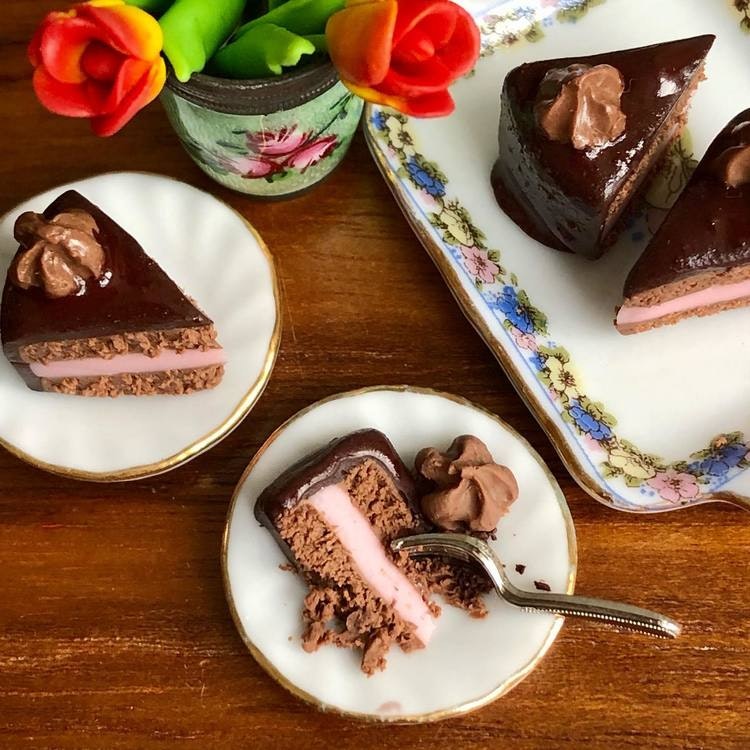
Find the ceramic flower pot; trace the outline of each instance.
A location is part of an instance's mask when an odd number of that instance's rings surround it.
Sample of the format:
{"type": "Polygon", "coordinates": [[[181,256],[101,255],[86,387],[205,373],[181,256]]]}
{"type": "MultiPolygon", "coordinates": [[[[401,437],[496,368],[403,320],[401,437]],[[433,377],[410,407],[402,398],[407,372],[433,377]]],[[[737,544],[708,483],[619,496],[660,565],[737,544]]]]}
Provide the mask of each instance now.
{"type": "Polygon", "coordinates": [[[361,114],[363,103],[343,86],[330,62],[324,61],[290,74],[268,79],[246,80],[229,80],[198,74],[183,84],[170,74],[162,94],[162,101],[170,121],[184,147],[199,167],[217,182],[239,192],[262,197],[288,196],[310,188],[329,174],[341,161],[349,146],[361,114]]]}

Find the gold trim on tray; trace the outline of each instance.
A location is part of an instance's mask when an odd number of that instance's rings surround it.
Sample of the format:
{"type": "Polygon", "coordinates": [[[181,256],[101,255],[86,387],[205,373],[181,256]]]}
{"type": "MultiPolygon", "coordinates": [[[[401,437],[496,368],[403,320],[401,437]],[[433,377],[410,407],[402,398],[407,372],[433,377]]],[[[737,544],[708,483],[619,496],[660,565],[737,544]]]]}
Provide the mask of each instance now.
{"type": "Polygon", "coordinates": [[[398,386],[373,386],[332,395],[303,408],[275,429],[255,454],[243,472],[232,495],[221,545],[221,565],[224,588],[232,619],[245,645],[259,665],[280,685],[299,699],[323,711],[372,723],[415,724],[433,722],[462,715],[486,706],[512,689],[533,671],[552,645],[564,621],[563,616],[557,616],[543,644],[531,660],[514,674],[484,696],[446,709],[422,714],[391,715],[377,716],[367,713],[342,710],[333,705],[319,701],[316,697],[297,687],[280,672],[253,642],[244,629],[233,600],[227,562],[229,537],[234,510],[245,482],[261,457],[289,425],[318,407],[333,401],[381,391],[404,392],[436,396],[473,409],[486,415],[510,433],[523,444],[542,469],[553,487],[565,524],[570,568],[565,594],[574,594],[577,569],[577,550],[575,529],[565,497],[554,476],[537,452],[526,439],[498,416],[462,397],[428,388],[402,385],[398,386]]]}
{"type": "MultiPolygon", "coordinates": [[[[547,416],[543,407],[513,364],[507,352],[499,345],[482,315],[463,287],[457,271],[446,258],[441,248],[412,214],[396,182],[393,171],[376,143],[367,123],[371,121],[374,105],[367,103],[364,110],[363,129],[368,148],[378,168],[407,222],[437,268],[463,314],[473,326],[497,360],[519,396],[540,425],[560,457],[567,471],[581,488],[594,499],[617,510],[636,514],[662,512],[679,509],[683,506],[644,511],[634,508],[619,507],[614,497],[590,477],[569,445],[558,425],[547,416]]],[[[691,501],[691,507],[714,502],[726,502],[750,511],[750,498],[727,492],[705,494],[700,501],[691,501]]]]}
{"type": "MultiPolygon", "coordinates": [[[[0,445],[16,457],[42,470],[68,478],[102,483],[138,480],[164,473],[182,465],[216,445],[235,429],[251,410],[265,389],[276,361],[280,345],[282,321],[280,285],[272,254],[254,226],[238,211],[212,194],[202,191],[219,202],[239,217],[253,236],[265,257],[270,270],[275,306],[275,320],[273,330],[262,369],[258,377],[227,418],[219,425],[177,453],[160,461],[110,472],[94,472],[56,465],[39,460],[0,437],[0,445]]],[[[91,176],[97,178],[105,175],[136,174],[170,180],[182,184],[188,184],[171,177],[143,171],[111,172],[91,176]]]]}

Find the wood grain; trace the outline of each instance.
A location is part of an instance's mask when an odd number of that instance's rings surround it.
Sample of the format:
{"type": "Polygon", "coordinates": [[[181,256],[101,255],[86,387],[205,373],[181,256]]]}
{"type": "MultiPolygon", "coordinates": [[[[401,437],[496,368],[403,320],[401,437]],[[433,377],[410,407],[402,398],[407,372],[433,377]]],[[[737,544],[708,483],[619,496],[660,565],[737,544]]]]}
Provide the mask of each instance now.
{"type": "Polygon", "coordinates": [[[728,506],[708,506],[660,516],[632,517],[600,506],[578,489],[486,348],[465,321],[395,205],[358,136],[342,167],[319,190],[287,202],[255,202],[212,185],[182,152],[157,104],[112,140],[91,138],[85,123],[54,118],[37,106],[29,86],[24,47],[43,11],[55,4],[13,0],[2,7],[0,210],[4,212],[28,196],[75,179],[110,170],[143,170],[164,173],[216,194],[242,212],[262,233],[276,258],[284,293],[284,333],[279,361],[266,394],[246,421],[218,447],[176,471],[147,481],[106,486],[68,481],[47,475],[0,451],[0,746],[10,748],[145,748],[192,743],[195,747],[311,748],[501,748],[744,749],[750,746],[750,645],[748,638],[750,516],[728,506]],[[685,624],[685,636],[672,644],[569,622],[540,668],[510,694],[479,713],[433,726],[373,727],[315,712],[288,696],[249,657],[231,623],[222,592],[218,553],[228,500],[241,471],[259,445],[279,423],[312,401],[341,390],[383,383],[407,383],[454,391],[495,412],[528,437],[552,468],[569,500],[577,529],[580,557],[578,591],[635,601],[667,612],[685,624]]]}

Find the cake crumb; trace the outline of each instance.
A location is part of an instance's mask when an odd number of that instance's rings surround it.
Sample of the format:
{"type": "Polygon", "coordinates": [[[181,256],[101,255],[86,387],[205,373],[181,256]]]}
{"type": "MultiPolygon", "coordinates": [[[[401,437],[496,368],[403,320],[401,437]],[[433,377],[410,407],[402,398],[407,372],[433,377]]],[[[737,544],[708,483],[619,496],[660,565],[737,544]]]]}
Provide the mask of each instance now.
{"type": "Polygon", "coordinates": [[[522,574],[524,573],[526,569],[526,565],[519,563],[515,565],[515,570],[518,574],[522,574]]]}
{"type": "Polygon", "coordinates": [[[410,565],[418,576],[423,577],[426,587],[430,593],[443,596],[449,604],[464,610],[473,618],[483,618],[489,613],[482,597],[494,589],[486,575],[471,566],[443,558],[435,557],[433,558],[418,558],[410,560],[410,565]]]}
{"type": "Polygon", "coordinates": [[[534,585],[537,590],[544,591],[548,592],[552,590],[549,584],[543,581],[539,580],[535,580],[534,585]]]}

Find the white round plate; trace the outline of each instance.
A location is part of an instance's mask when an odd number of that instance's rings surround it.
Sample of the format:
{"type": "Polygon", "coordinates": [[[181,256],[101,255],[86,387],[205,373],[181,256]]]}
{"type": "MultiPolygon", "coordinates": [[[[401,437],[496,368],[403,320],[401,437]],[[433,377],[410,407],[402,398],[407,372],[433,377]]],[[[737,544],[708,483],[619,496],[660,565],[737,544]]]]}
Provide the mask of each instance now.
{"type": "Polygon", "coordinates": [[[161,176],[139,173],[109,173],[55,188],[22,203],[0,219],[0,281],[4,277],[18,244],[13,238],[14,219],[25,210],[41,211],[64,190],[73,188],[97,205],[137,239],[146,251],[216,324],[219,340],[228,355],[222,384],[212,390],[184,396],[123,396],[115,399],[85,398],[28,390],[6,358],[0,355],[0,445],[40,468],[81,479],[112,481],[140,478],[170,470],[214,445],[240,423],[263,391],[274,364],[280,337],[279,291],[271,257],[258,235],[242,216],[212,196],[186,184],[161,176]]]}
{"type": "Polygon", "coordinates": [[[310,655],[301,648],[301,610],[306,587],[300,577],[278,567],[287,560],[269,532],[257,523],[252,510],[258,494],[285,468],[336,437],[361,428],[374,427],[386,433],[408,466],[419,449],[428,445],[446,448],[457,434],[472,433],[485,441],[496,460],[509,466],[518,478],[521,496],[500,524],[494,548],[506,565],[506,572],[519,587],[534,590],[535,579],[548,583],[552,591],[573,593],[576,565],[575,533],[562,491],[539,456],[524,439],[496,417],[458,397],[415,388],[377,387],[338,395],[304,409],[274,433],[251,461],[238,485],[231,505],[223,543],[222,562],[226,592],[233,619],[246,645],[263,668],[290,692],[322,709],[376,721],[417,722],[436,720],[473,710],[492,701],[521,681],[538,664],[558,633],[563,620],[552,615],[522,612],[493,595],[488,596],[489,615],[475,620],[462,611],[445,604],[435,635],[426,649],[406,654],[392,647],[386,670],[369,678],[359,670],[359,654],[327,645],[310,655]],[[516,572],[515,565],[526,565],[523,575],[516,572]]]}

